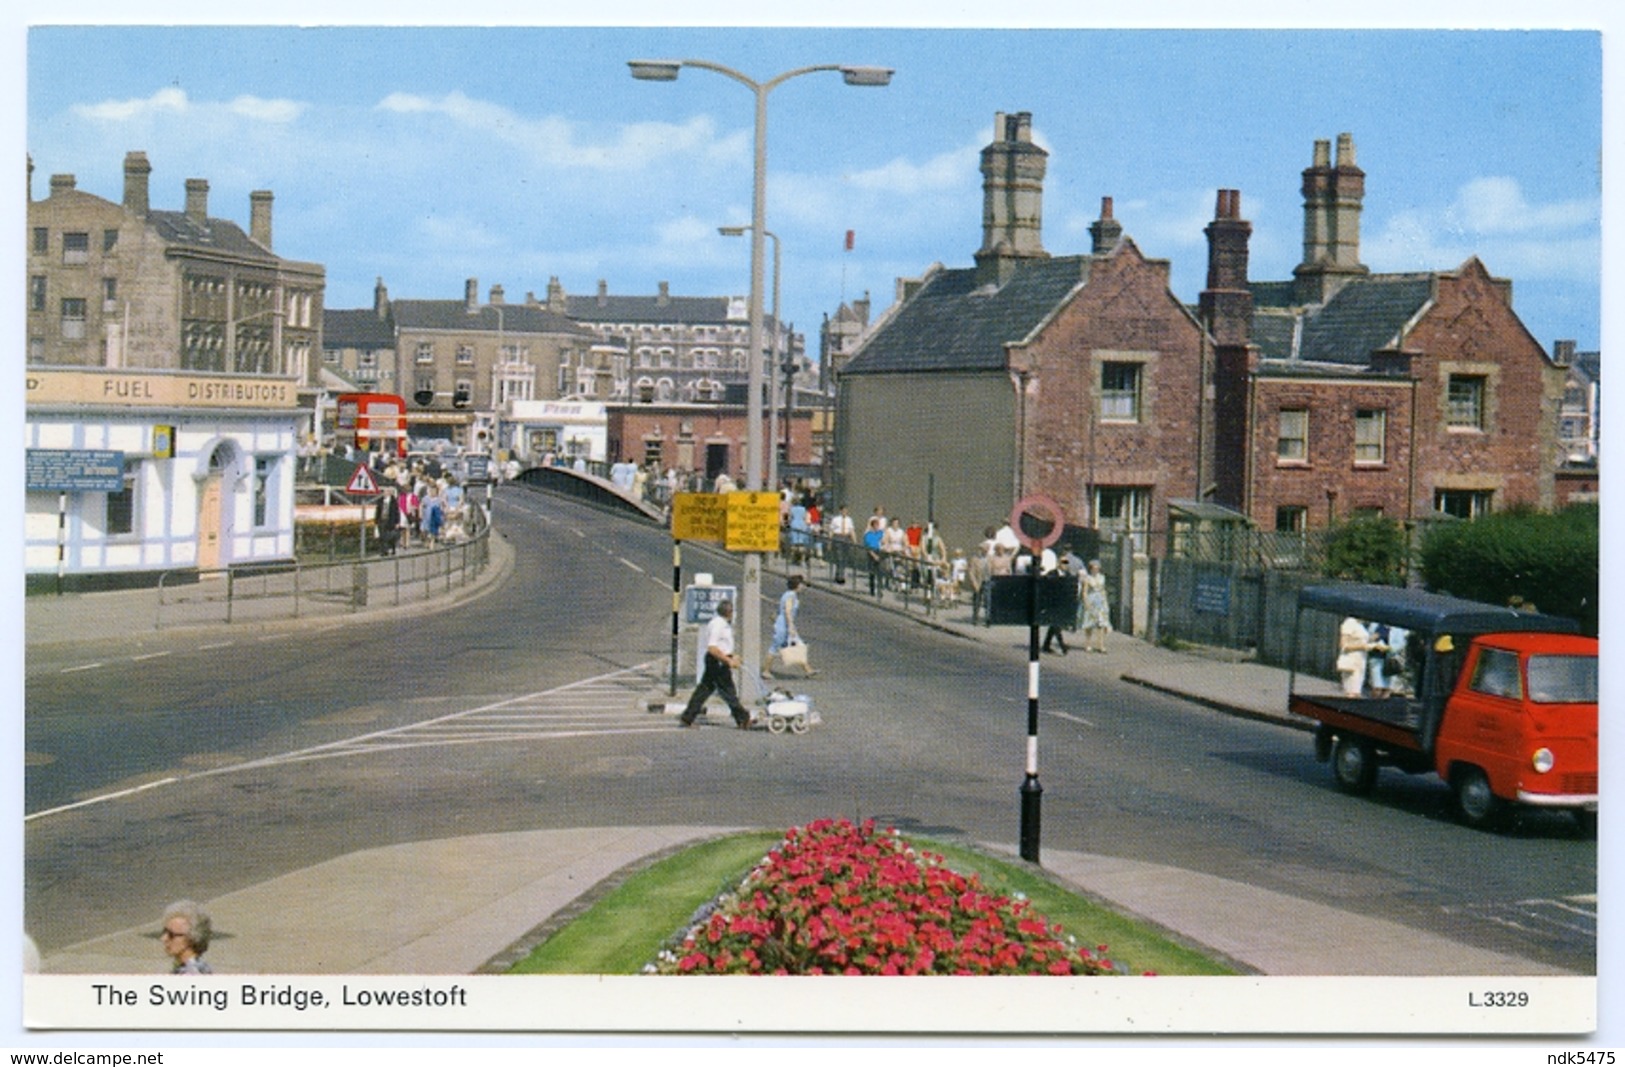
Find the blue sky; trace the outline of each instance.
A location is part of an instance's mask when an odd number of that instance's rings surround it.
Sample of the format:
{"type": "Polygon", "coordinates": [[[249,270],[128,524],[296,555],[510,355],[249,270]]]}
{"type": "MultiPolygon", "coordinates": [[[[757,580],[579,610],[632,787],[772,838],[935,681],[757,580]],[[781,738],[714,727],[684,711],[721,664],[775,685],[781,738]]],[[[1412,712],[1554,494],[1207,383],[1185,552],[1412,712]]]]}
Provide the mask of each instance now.
{"type": "MultiPolygon", "coordinates": [[[[868,291],[878,311],[891,303],[896,277],[917,275],[934,262],[965,267],[982,240],[979,155],[998,111],[1032,111],[1036,139],[1051,152],[1044,196],[1044,247],[1053,254],[1085,252],[1102,196],[1146,254],[1171,260],[1174,292],[1193,302],[1204,282],[1206,225],[1219,187],[1238,188],[1253,230],[1251,273],[1256,280],[1288,278],[1302,251],[1301,173],[1316,141],[1351,132],[1367,179],[1361,259],[1375,271],[1454,268],[1472,254],[1514,283],[1515,307],[1543,347],[1562,337],[1596,349],[1600,339],[1602,37],[1586,31],[951,29],[924,20],[891,28],[418,26],[284,27],[37,25],[27,34],[27,147],[36,165],[32,194],[46,196],[51,173],[73,172],[81,189],[118,201],[126,150],[148,152],[154,207],[180,209],[186,178],[209,180],[211,214],[247,223],[250,190],[274,191],[276,250],[326,265],[328,307],[367,306],[378,276],[398,298],[459,298],[470,276],[518,301],[558,276],[568,292],[651,293],[664,279],[678,295],[744,294],[748,287],[748,242],[716,235],[717,225],[749,222],[752,96],[716,73],[688,69],[674,84],[633,81],[625,61],[641,57],[709,58],[761,80],[810,63],[860,63],[896,68],[889,88],[850,88],[834,73],[793,78],[770,95],[768,228],[782,240],[783,316],[815,342],[820,317],[868,291]]],[[[412,20],[412,3],[387,18],[412,20]]]]}

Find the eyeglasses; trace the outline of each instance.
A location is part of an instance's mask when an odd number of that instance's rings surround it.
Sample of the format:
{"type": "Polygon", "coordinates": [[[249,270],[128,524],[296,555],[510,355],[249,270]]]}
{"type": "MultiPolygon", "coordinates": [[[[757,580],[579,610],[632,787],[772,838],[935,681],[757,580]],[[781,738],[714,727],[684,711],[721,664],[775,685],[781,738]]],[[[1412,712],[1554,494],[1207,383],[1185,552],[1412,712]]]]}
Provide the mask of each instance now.
{"type": "Polygon", "coordinates": [[[160,931],[159,938],[165,940],[172,938],[181,938],[187,936],[186,932],[169,930],[167,928],[160,931]]]}

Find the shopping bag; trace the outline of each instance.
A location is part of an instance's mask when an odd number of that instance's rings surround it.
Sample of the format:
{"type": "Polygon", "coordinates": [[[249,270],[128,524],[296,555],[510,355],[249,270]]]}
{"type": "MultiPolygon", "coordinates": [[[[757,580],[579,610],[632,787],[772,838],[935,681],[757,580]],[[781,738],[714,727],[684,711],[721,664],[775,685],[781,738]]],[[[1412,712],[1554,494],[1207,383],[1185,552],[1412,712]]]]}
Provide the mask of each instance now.
{"type": "Polygon", "coordinates": [[[780,649],[779,654],[780,662],[787,668],[793,667],[799,668],[809,675],[813,673],[809,663],[807,644],[803,640],[787,645],[780,649]]]}

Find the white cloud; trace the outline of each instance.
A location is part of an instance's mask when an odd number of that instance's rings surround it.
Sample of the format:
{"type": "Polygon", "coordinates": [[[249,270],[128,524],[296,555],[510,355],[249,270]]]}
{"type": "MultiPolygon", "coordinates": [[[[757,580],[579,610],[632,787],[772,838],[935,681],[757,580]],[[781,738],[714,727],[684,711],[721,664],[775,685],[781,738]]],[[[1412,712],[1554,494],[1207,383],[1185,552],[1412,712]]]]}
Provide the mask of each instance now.
{"type": "Polygon", "coordinates": [[[947,151],[918,164],[898,156],[879,167],[851,174],[844,179],[855,188],[901,196],[911,196],[960,188],[974,182],[978,174],[980,147],[971,146],[947,151]]]}
{"type": "Polygon", "coordinates": [[[194,102],[183,89],[165,88],[147,97],[104,101],[99,103],[75,105],[72,109],[75,115],[101,123],[131,123],[170,117],[184,117],[194,120],[215,120],[228,116],[283,125],[295,121],[307,110],[308,105],[289,99],[270,99],[247,95],[240,96],[226,103],[194,102]]]}
{"type": "Polygon", "coordinates": [[[1465,183],[1446,206],[1413,208],[1391,216],[1363,242],[1362,257],[1375,270],[1451,269],[1475,254],[1493,273],[1518,279],[1547,278],[1595,280],[1600,262],[1599,201],[1575,200],[1543,204],[1531,203],[1516,180],[1504,177],[1484,177],[1465,183]]]}
{"type": "Polygon", "coordinates": [[[587,143],[580,135],[580,125],[555,116],[530,120],[503,106],[472,98],[459,91],[436,97],[398,92],[389,94],[379,102],[376,109],[404,116],[421,115],[443,118],[464,129],[524,150],[536,164],[565,169],[637,170],[653,162],[695,153],[712,162],[736,163],[749,157],[749,137],[744,131],[720,137],[713,119],[698,115],[684,123],[635,123],[622,126],[617,137],[609,142],[587,143]]]}
{"type": "Polygon", "coordinates": [[[123,122],[165,114],[183,114],[189,110],[191,105],[186,93],[182,90],[172,88],[160,90],[148,97],[123,100],[111,100],[93,104],[74,105],[72,110],[76,115],[96,121],[107,122],[123,122]]]}

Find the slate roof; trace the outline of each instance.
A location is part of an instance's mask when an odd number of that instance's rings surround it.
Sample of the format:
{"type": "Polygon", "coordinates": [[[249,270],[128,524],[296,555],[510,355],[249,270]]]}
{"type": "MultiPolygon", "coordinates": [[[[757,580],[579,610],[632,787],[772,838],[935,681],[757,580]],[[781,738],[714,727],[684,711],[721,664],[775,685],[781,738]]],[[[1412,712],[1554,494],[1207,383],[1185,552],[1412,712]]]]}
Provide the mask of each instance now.
{"type": "MultiPolygon", "coordinates": [[[[1282,313],[1280,304],[1267,304],[1254,316],[1252,338],[1264,359],[1360,366],[1368,365],[1373,351],[1393,346],[1399,339],[1401,331],[1431,299],[1434,275],[1426,273],[1371,275],[1350,280],[1325,305],[1302,308],[1296,313],[1282,313]],[[1294,351],[1294,335],[1301,319],[1301,332],[1294,351]]],[[[1289,283],[1266,283],[1252,287],[1257,302],[1261,290],[1272,300],[1280,296],[1279,287],[1289,283]]]]}
{"type": "Polygon", "coordinates": [[[327,348],[347,348],[366,349],[391,348],[395,343],[393,326],[387,318],[380,318],[373,308],[359,309],[324,309],[323,314],[323,345],[327,348]]]}
{"type": "Polygon", "coordinates": [[[392,300],[391,307],[396,325],[402,330],[487,331],[496,333],[500,325],[503,332],[518,334],[568,334],[598,340],[597,333],[564,316],[538,305],[522,304],[503,304],[500,317],[492,305],[479,305],[474,313],[469,313],[463,300],[392,300]]]}
{"type": "Polygon", "coordinates": [[[955,371],[994,371],[1006,368],[1005,344],[1024,339],[1084,278],[1091,256],[1067,256],[1021,262],[1010,281],[998,289],[978,285],[976,268],[940,270],[878,330],[864,344],[842,370],[842,376],[872,374],[955,371]]]}
{"type": "MultiPolygon", "coordinates": [[[[602,322],[708,324],[728,322],[729,297],[695,297],[671,296],[663,299],[654,295],[606,295],[601,303],[597,295],[566,296],[566,310],[573,320],[588,322],[602,322]]],[[[770,323],[772,317],[769,313],[763,318],[770,323]]]]}
{"type": "Polygon", "coordinates": [[[154,228],[166,244],[178,245],[196,249],[205,249],[244,259],[258,260],[270,265],[279,262],[279,257],[253,240],[236,223],[211,217],[198,222],[184,212],[168,211],[149,211],[144,220],[154,228]]]}

